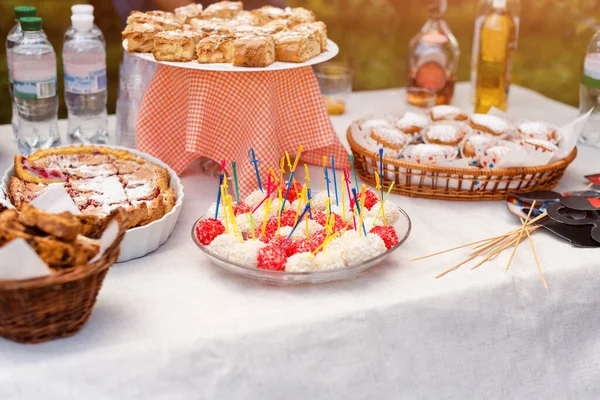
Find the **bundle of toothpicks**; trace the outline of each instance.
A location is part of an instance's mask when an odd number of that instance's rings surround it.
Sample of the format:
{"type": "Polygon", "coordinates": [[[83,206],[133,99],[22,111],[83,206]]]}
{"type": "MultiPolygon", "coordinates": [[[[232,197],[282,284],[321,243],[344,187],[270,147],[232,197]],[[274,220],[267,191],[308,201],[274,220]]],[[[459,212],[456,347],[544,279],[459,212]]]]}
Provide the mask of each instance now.
{"type": "Polygon", "coordinates": [[[535,208],[535,201],[534,201],[525,220],[521,219],[521,227],[502,235],[473,242],[411,260],[415,261],[443,254],[463,248],[472,247],[472,251],[465,260],[447,269],[436,276],[436,279],[442,277],[468,263],[475,260],[476,264],[470,269],[475,270],[485,263],[492,260],[507,249],[511,249],[511,254],[505,272],[509,270],[519,245],[526,239],[528,240],[532,250],[537,269],[543,285],[547,288],[548,286],[543,274],[542,270],[532,238],[531,234],[542,227],[535,224],[546,216],[544,212],[537,217],[530,220],[532,212],[535,208]]]}

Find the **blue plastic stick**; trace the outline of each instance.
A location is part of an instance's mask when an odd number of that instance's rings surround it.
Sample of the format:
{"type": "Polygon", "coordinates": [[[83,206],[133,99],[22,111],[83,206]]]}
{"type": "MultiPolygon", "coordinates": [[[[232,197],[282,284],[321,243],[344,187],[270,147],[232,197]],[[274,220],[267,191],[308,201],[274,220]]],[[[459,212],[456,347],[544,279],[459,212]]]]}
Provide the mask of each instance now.
{"type": "Polygon", "coordinates": [[[221,186],[223,182],[224,176],[224,175],[222,172],[220,175],[220,179],[219,183],[218,190],[216,205],[215,218],[213,219],[217,220],[218,219],[218,215],[219,207],[221,199],[221,186]]]}
{"type": "Polygon", "coordinates": [[[280,211],[280,215],[284,214],[283,213],[287,198],[294,178],[294,171],[292,171],[289,178],[287,187],[286,191],[285,196],[283,199],[282,206],[280,211]]]}
{"type": "Polygon", "coordinates": [[[330,186],[330,179],[328,174],[328,170],[327,166],[324,166],[324,175],[326,183],[327,189],[327,193],[329,200],[330,198],[329,205],[329,211],[331,214],[331,205],[330,186]]]}
{"type": "Polygon", "coordinates": [[[291,237],[298,226],[299,226],[303,219],[306,213],[306,212],[310,211],[310,204],[307,204],[305,208],[301,214],[292,230],[286,239],[283,243],[281,247],[282,250],[286,244],[291,237]]]}
{"type": "MultiPolygon", "coordinates": [[[[360,215],[361,211],[360,206],[358,201],[356,189],[354,188],[353,187],[352,191],[355,202],[355,204],[357,208],[357,211],[360,215]]],[[[365,236],[367,236],[366,228],[364,222],[364,217],[363,220],[362,226],[365,236]]]]}
{"type": "Polygon", "coordinates": [[[261,179],[258,167],[258,163],[260,163],[260,161],[256,159],[255,153],[253,148],[251,148],[248,154],[249,159],[251,164],[254,164],[256,177],[257,177],[258,185],[261,192],[264,191],[261,183],[261,179]]]}
{"type": "Polygon", "coordinates": [[[379,174],[381,181],[381,186],[380,191],[381,197],[379,198],[383,199],[384,195],[383,182],[384,177],[383,176],[383,148],[380,148],[379,151],[380,164],[379,169],[379,174]]]}
{"type": "Polygon", "coordinates": [[[335,165],[334,157],[332,154],[331,159],[332,168],[334,187],[336,203],[336,206],[339,206],[339,200],[337,186],[336,170],[335,165]]]}

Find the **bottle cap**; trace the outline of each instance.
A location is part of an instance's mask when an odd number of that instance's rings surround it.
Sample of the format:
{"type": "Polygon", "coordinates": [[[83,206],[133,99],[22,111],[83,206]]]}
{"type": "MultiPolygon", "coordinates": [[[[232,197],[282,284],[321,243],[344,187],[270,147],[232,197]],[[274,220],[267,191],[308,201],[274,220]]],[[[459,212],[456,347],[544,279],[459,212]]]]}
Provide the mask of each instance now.
{"type": "Polygon", "coordinates": [[[71,20],[73,27],[76,31],[83,32],[89,31],[93,28],[94,16],[85,14],[75,14],[71,16],[71,20]]]}
{"type": "Polygon", "coordinates": [[[42,18],[36,17],[24,17],[19,20],[19,21],[21,25],[21,29],[24,31],[40,31],[42,28],[42,18]]]}
{"type": "Polygon", "coordinates": [[[74,5],[71,7],[72,15],[93,15],[94,11],[94,6],[87,4],[76,4],[78,5],[74,5]]]}
{"type": "Polygon", "coordinates": [[[14,8],[14,10],[16,19],[19,20],[24,17],[35,17],[36,15],[36,8],[32,6],[18,6],[14,8]]]}
{"type": "Polygon", "coordinates": [[[507,0],[493,0],[493,8],[501,9],[505,9],[507,6],[507,0]]]}

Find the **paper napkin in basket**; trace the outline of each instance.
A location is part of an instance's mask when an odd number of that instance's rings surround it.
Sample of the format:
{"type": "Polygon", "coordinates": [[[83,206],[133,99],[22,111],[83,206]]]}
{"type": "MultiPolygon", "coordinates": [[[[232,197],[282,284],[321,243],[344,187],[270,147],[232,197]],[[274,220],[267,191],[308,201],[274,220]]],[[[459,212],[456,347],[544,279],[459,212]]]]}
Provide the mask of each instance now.
{"type": "Polygon", "coordinates": [[[23,238],[18,238],[11,241],[4,246],[0,248],[0,280],[21,280],[45,277],[52,274],[51,270],[46,264],[28,244],[23,238]]]}
{"type": "MultiPolygon", "coordinates": [[[[51,275],[52,271],[47,265],[27,243],[23,238],[17,238],[0,248],[0,280],[21,280],[45,277],[51,275]]],[[[30,203],[34,207],[51,214],[58,214],[64,212],[68,212],[75,215],[82,214],[62,184],[54,184],[49,186],[49,189],[30,203]]],[[[97,255],[87,262],[90,264],[100,259],[107,249],[113,244],[119,233],[119,224],[115,219],[108,224],[99,240],[100,249],[97,255]]]]}

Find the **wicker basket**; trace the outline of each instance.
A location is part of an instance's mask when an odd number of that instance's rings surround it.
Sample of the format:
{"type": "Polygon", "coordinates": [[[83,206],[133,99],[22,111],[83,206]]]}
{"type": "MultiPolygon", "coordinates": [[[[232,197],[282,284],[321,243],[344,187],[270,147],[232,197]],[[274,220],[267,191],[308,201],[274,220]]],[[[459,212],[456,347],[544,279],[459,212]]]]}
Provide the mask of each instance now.
{"type": "MultiPolygon", "coordinates": [[[[554,188],[562,177],[568,165],[576,158],[577,152],[576,148],[565,158],[547,165],[536,167],[486,169],[464,168],[452,168],[430,165],[424,165],[388,157],[384,157],[383,172],[383,184],[387,189],[391,182],[395,182],[392,192],[406,196],[446,200],[473,201],[496,200],[504,200],[509,193],[522,193],[540,190],[549,190],[554,188]]],[[[374,186],[375,182],[374,171],[379,171],[379,154],[367,150],[358,144],[353,138],[350,129],[347,130],[347,138],[354,156],[356,170],[363,180],[374,186]]]]}
{"type": "Polygon", "coordinates": [[[116,217],[119,224],[119,233],[116,239],[97,262],[83,266],[76,266],[43,278],[20,281],[0,281],[0,336],[21,343],[40,343],[63,337],[71,336],[78,332],[88,320],[105,277],[110,267],[119,257],[120,245],[125,233],[125,213],[119,212],[116,217]]]}

